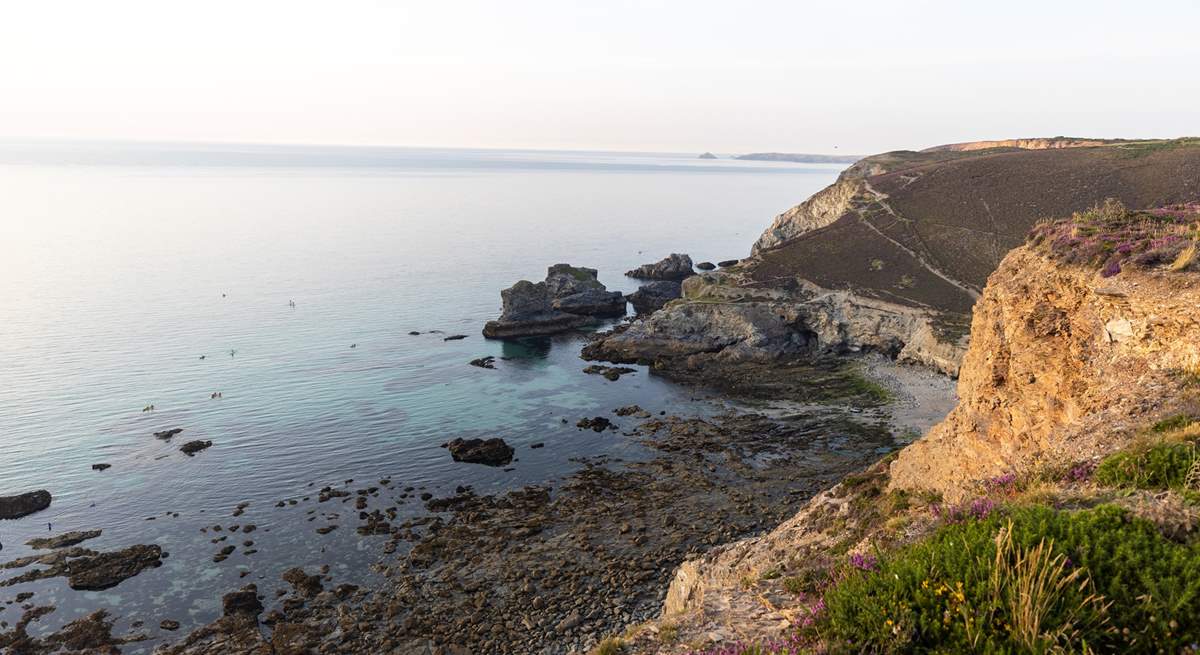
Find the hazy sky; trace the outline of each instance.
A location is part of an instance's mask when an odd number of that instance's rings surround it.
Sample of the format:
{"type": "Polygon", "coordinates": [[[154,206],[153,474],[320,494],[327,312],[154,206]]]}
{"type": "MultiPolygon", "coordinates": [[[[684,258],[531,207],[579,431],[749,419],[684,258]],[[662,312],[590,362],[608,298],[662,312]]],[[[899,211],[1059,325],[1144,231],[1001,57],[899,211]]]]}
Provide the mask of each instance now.
{"type": "Polygon", "coordinates": [[[624,1],[307,1],[33,0],[0,6],[0,137],[69,137],[409,145],[738,152],[765,150],[860,153],[984,138],[1058,135],[1141,137],[1200,134],[1200,1],[981,2],[624,1]]]}

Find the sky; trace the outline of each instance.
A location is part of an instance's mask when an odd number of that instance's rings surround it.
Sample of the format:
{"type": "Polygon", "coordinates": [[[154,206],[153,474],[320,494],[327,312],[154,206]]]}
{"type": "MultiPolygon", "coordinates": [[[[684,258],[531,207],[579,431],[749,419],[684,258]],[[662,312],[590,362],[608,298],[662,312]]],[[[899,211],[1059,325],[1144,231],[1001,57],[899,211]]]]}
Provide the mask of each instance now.
{"type": "Polygon", "coordinates": [[[1136,138],[1200,135],[1200,1],[885,2],[726,1],[404,0],[78,1],[40,0],[0,3],[0,139],[59,138],[740,153],[766,151],[860,154],[970,140],[1056,135],[1136,138]]]}

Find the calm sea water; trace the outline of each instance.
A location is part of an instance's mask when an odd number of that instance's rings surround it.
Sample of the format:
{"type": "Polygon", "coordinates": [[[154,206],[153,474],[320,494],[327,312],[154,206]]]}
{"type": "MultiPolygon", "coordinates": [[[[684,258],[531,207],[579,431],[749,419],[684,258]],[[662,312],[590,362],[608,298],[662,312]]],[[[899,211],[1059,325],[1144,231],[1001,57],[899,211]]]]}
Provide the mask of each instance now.
{"type": "MultiPolygon", "coordinates": [[[[542,280],[548,265],[562,261],[597,268],[610,289],[636,289],[621,272],[674,251],[713,261],[743,256],[769,219],[832,181],[840,166],[697,160],[694,155],[301,147],[5,143],[0,155],[0,495],[46,487],[56,497],[50,509],[18,521],[0,522],[1,560],[29,553],[24,540],[71,529],[104,528],[96,549],[155,542],[172,553],[166,565],[103,593],[71,593],[60,580],[0,588],[0,601],[28,589],[60,609],[41,623],[48,628],[99,606],[156,624],[158,616],[194,623],[214,617],[220,593],[239,585],[240,570],[277,580],[276,565],[331,562],[346,579],[365,575],[371,549],[346,526],[324,541],[316,540],[304,513],[270,510],[279,499],[298,498],[349,478],[371,484],[383,477],[441,494],[466,483],[483,492],[554,478],[575,469],[574,456],[636,456],[636,447],[621,437],[577,432],[574,421],[634,402],[653,410],[711,412],[714,404],[640,371],[615,383],[581,373],[580,334],[513,344],[482,339],[479,329],[499,312],[499,290],[521,279],[542,280]],[[238,523],[229,514],[239,502],[251,502],[245,517],[259,525],[260,554],[217,565],[203,525],[238,523]],[[518,449],[514,471],[453,463],[439,444],[458,436],[501,436],[518,449]],[[190,459],[176,449],[190,439],[212,439],[213,448],[190,459]],[[470,367],[468,360],[487,355],[507,357],[493,371],[470,367]],[[153,438],[153,431],[183,427],[171,444],[153,438]],[[102,474],[89,467],[99,461],[113,466],[102,474]]],[[[0,611],[0,620],[16,621],[18,608],[0,611]]]]}

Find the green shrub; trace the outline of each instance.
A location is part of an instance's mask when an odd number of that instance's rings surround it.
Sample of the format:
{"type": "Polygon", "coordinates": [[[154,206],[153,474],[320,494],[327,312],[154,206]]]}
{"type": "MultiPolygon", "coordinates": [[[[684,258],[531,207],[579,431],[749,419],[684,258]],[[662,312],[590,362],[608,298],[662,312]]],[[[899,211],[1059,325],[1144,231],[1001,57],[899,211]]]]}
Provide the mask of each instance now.
{"type": "Polygon", "coordinates": [[[826,615],[813,627],[833,651],[900,652],[1044,652],[1054,650],[1117,652],[1182,652],[1200,640],[1200,548],[1168,541],[1148,522],[1110,505],[1071,513],[1042,506],[1013,508],[1008,516],[948,525],[927,539],[881,559],[875,571],[846,571],[846,578],[825,593],[826,615]]]}
{"type": "Polygon", "coordinates": [[[1164,433],[1182,429],[1198,421],[1197,419],[1189,414],[1179,414],[1161,420],[1155,423],[1150,429],[1156,433],[1164,433]]]}
{"type": "Polygon", "coordinates": [[[1196,458],[1196,446],[1189,442],[1161,443],[1145,449],[1118,452],[1105,458],[1096,469],[1095,479],[1100,483],[1108,486],[1139,489],[1183,489],[1189,472],[1196,458]]]}

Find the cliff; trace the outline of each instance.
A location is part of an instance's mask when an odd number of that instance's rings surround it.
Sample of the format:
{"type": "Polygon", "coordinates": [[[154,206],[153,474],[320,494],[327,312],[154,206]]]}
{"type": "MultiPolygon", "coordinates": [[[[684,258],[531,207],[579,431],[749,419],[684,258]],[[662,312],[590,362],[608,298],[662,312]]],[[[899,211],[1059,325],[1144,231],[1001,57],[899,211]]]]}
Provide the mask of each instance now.
{"type": "Polygon", "coordinates": [[[731,270],[706,274],[685,284],[683,298],[621,333],[608,336],[585,351],[590,358],[658,363],[660,367],[700,369],[705,365],[874,350],[956,374],[966,349],[971,310],[989,276],[1039,219],[1081,211],[1109,197],[1136,208],[1200,200],[1200,139],[1146,142],[1045,139],[948,145],[923,151],[897,151],[865,158],[847,169],[835,183],[775,219],[754,246],[753,255],[731,270]]]}
{"type": "MultiPolygon", "coordinates": [[[[971,323],[970,345],[961,369],[958,406],[923,438],[811,499],[802,511],[767,534],[713,549],[677,569],[659,620],[629,632],[628,643],[634,653],[683,653],[675,643],[711,644],[758,643],[769,653],[795,652],[782,646],[822,650],[839,630],[858,640],[855,621],[884,621],[871,613],[870,603],[881,602],[893,613],[879,639],[896,639],[896,650],[944,645],[953,635],[917,623],[905,624],[898,614],[918,612],[904,604],[905,592],[932,594],[938,565],[924,579],[891,579],[890,563],[937,556],[930,541],[949,530],[1000,529],[996,539],[985,532],[979,543],[995,552],[1006,531],[1018,530],[1031,545],[1056,523],[1097,534],[1060,534],[1062,541],[1116,539],[1101,550],[1115,552],[1122,543],[1121,562],[1103,564],[1071,550],[1083,577],[1089,564],[1124,582],[1085,578],[1108,606],[1094,631],[1112,647],[1137,653],[1155,645],[1148,635],[1177,642],[1200,632],[1191,603],[1152,576],[1175,576],[1182,560],[1153,574],[1134,562],[1159,547],[1200,562],[1200,547],[1194,537],[1200,518],[1191,489],[1200,490],[1200,325],[1200,205],[1134,213],[1112,204],[1037,228],[1030,243],[1009,253],[989,279],[971,323]],[[1176,599],[1154,609],[1161,631],[1140,613],[1137,586],[1143,582],[1176,599]],[[848,613],[837,614],[856,584],[879,584],[876,600],[857,599],[848,613]],[[1149,543],[1146,554],[1134,555],[1130,525],[1149,543]],[[1130,617],[1127,631],[1107,624],[1130,617]],[[1012,526],[1033,516],[1032,527],[1012,526]],[[1121,517],[1105,524],[1096,517],[1121,517]]],[[[1085,632],[1036,634],[1029,643],[1078,645],[1085,632]]],[[[986,591],[959,585],[960,601],[984,612],[986,591]]],[[[1007,628],[987,638],[1010,639],[1014,630],[1007,628]]],[[[859,643],[868,651],[872,637],[864,632],[859,643]]]]}

